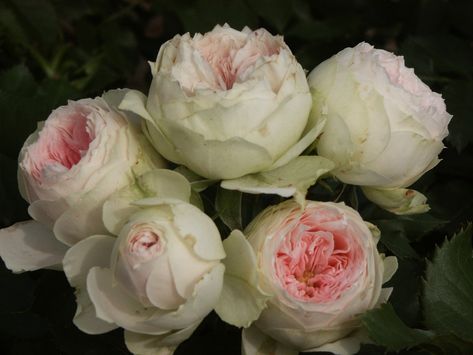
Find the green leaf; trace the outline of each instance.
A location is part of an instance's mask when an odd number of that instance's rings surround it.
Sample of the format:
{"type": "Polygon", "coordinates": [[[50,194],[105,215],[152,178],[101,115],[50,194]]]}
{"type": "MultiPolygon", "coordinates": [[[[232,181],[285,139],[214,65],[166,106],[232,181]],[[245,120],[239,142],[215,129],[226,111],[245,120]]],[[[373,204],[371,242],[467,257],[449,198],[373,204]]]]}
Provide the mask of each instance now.
{"type": "Polygon", "coordinates": [[[372,310],[364,314],[362,318],[362,323],[367,330],[371,339],[377,344],[384,346],[391,351],[397,351],[408,348],[428,342],[433,338],[434,334],[431,332],[423,330],[410,328],[404,324],[402,320],[397,316],[393,308],[390,304],[383,304],[380,308],[372,310]]]}
{"type": "MultiPolygon", "coordinates": [[[[54,8],[48,0],[26,0],[16,1],[8,0],[7,5],[11,12],[15,17],[15,23],[21,26],[21,33],[19,30],[20,27],[9,25],[9,30],[14,32],[18,37],[18,39],[24,38],[23,31],[29,35],[28,38],[29,41],[35,40],[39,40],[42,45],[49,46],[55,43],[59,35],[60,29],[58,17],[54,8]]],[[[32,43],[24,42],[23,45],[29,45],[32,43]]],[[[10,20],[8,24],[13,24],[13,19],[10,20]]]]}
{"type": "Polygon", "coordinates": [[[470,341],[473,339],[473,270],[472,247],[471,241],[473,232],[472,225],[470,224],[450,240],[445,240],[444,244],[438,249],[432,261],[427,268],[423,302],[426,324],[440,334],[447,334],[452,333],[462,339],[470,341]]]}
{"type": "Polygon", "coordinates": [[[419,256],[415,250],[410,246],[404,227],[397,219],[384,219],[380,220],[372,220],[371,222],[377,226],[381,231],[381,243],[383,244],[392,252],[397,256],[401,258],[419,258],[419,256]]]}
{"type": "Polygon", "coordinates": [[[242,193],[238,191],[232,190],[228,190],[218,187],[215,203],[215,208],[221,219],[227,227],[231,230],[237,229],[242,230],[242,193]]]}

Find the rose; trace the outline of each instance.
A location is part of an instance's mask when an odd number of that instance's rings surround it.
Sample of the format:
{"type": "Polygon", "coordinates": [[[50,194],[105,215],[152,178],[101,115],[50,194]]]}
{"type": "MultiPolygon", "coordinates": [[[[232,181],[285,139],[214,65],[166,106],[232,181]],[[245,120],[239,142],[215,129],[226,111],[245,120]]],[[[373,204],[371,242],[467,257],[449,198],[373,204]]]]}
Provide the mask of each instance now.
{"type": "Polygon", "coordinates": [[[61,244],[72,245],[89,235],[106,232],[102,219],[102,205],[108,196],[134,180],[135,174],[140,174],[150,169],[164,166],[164,162],[160,156],[153,151],[130,118],[116,108],[115,103],[120,101],[125,90],[114,90],[94,99],[84,99],[77,101],[71,101],[66,105],[55,109],[45,121],[38,124],[38,128],[25,142],[19,156],[18,182],[21,194],[30,204],[28,212],[35,221],[26,222],[0,231],[1,255],[9,268],[16,271],[36,269],[60,263],[65,247],[61,244]]]}
{"type": "MultiPolygon", "coordinates": [[[[258,294],[267,298],[266,307],[249,300],[241,305],[238,310],[259,308],[260,314],[256,311],[247,311],[249,321],[257,319],[253,326],[243,332],[244,348],[248,355],[258,352],[259,343],[268,345],[268,341],[260,341],[264,334],[290,348],[300,351],[333,351],[337,353],[344,353],[340,348],[351,342],[352,348],[347,353],[356,352],[360,342],[361,314],[388,299],[391,289],[382,289],[382,284],[393,274],[397,266],[396,259],[392,257],[383,258],[376,249],[378,238],[375,227],[364,222],[356,211],[341,203],[307,201],[306,207],[302,211],[300,205],[291,200],[278,205],[267,208],[245,230],[247,240],[237,233],[232,234],[224,243],[229,261],[227,274],[243,277],[253,291],[246,294],[258,294]],[[254,274],[238,274],[237,269],[242,267],[245,243],[249,246],[249,250],[254,256],[254,266],[247,262],[245,268],[255,268],[254,274]],[[238,254],[240,262],[231,259],[238,254]],[[237,268],[233,263],[240,264],[237,268]]],[[[230,320],[234,325],[249,326],[246,322],[235,323],[236,317],[218,305],[217,310],[224,320],[230,320]]],[[[224,293],[229,291],[227,279],[224,293]]]]}
{"type": "Polygon", "coordinates": [[[145,174],[137,179],[136,184],[125,188],[113,195],[104,207],[104,222],[109,230],[109,235],[96,235],[79,242],[68,251],[64,259],[64,270],[72,286],[77,288],[78,309],[74,322],[83,331],[94,334],[103,333],[119,326],[125,329],[125,338],[128,346],[132,352],[141,354],[148,353],[145,348],[152,347],[156,353],[163,354],[172,353],[176,346],[190,335],[201,321],[213,308],[219,297],[222,285],[224,267],[220,260],[225,257],[219,233],[213,221],[202,211],[188,203],[191,191],[189,183],[183,176],[168,170],[157,170],[145,174]],[[141,200],[132,202],[136,198],[141,200]]]}
{"type": "MultiPolygon", "coordinates": [[[[153,78],[147,100],[142,94],[135,92],[127,96],[120,107],[134,111],[145,118],[145,132],[158,151],[169,160],[186,166],[202,176],[213,179],[230,179],[268,169],[297,143],[306,126],[310,107],[310,95],[304,71],[280,36],[273,36],[263,29],[252,31],[246,28],[239,32],[226,25],[216,27],[210,32],[192,37],[188,34],[176,36],[161,47],[156,62],[151,64],[153,78]]],[[[309,143],[298,149],[297,156],[309,143]]]]}
{"type": "MultiPolygon", "coordinates": [[[[383,50],[376,49],[366,43],[361,43],[353,48],[347,48],[319,65],[311,72],[308,78],[313,98],[311,120],[327,120],[317,144],[317,153],[335,162],[338,166],[333,172],[336,177],[345,183],[380,188],[396,189],[409,186],[439,162],[438,155],[444,147],[442,141],[448,134],[447,126],[451,118],[440,95],[432,91],[414,74],[413,70],[405,67],[403,58],[383,50]]],[[[405,195],[413,194],[407,191],[402,191],[405,195]]],[[[381,198],[380,205],[384,205],[381,198]]]]}

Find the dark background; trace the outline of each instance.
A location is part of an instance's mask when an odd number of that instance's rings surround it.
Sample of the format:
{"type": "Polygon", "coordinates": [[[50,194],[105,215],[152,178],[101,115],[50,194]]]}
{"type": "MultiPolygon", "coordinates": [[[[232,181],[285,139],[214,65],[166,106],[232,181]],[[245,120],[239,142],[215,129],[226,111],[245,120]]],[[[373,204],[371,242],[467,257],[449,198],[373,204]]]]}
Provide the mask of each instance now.
{"type": "MultiPolygon", "coordinates": [[[[422,283],[427,259],[431,259],[434,248],[473,217],[473,6],[473,1],[402,0],[396,1],[365,0],[345,1],[262,0],[258,1],[242,0],[153,1],[149,0],[1,0],[0,8],[0,228],[27,218],[26,204],[18,194],[16,179],[17,155],[25,138],[35,129],[37,121],[45,119],[52,109],[73,99],[100,95],[104,90],[120,87],[136,88],[146,92],[151,78],[147,60],[154,61],[161,44],[178,33],[210,31],[215,24],[228,23],[239,30],[246,25],[252,28],[265,27],[274,34],[281,33],[304,68],[309,71],[322,61],[344,48],[364,41],[404,56],[408,66],[415,68],[416,74],[434,90],[442,93],[450,113],[454,115],[440,165],[423,177],[415,187],[428,196],[432,211],[422,216],[399,218],[362,203],[355,188],[346,189],[342,197],[353,206],[359,206],[364,217],[376,223],[383,232],[380,248],[399,257],[400,267],[392,283],[395,287],[391,302],[398,315],[410,327],[425,328],[422,306],[422,283]]],[[[128,354],[119,331],[100,336],[87,336],[76,329],[71,321],[75,308],[74,295],[61,272],[43,271],[14,275],[0,262],[0,354],[128,354]]],[[[239,330],[223,323],[212,313],[190,339],[180,346],[176,354],[239,354],[239,330]]],[[[472,343],[454,340],[451,348],[418,347],[402,353],[472,353],[472,343]]],[[[362,348],[362,354],[381,354],[384,348],[372,345],[362,348]]]]}

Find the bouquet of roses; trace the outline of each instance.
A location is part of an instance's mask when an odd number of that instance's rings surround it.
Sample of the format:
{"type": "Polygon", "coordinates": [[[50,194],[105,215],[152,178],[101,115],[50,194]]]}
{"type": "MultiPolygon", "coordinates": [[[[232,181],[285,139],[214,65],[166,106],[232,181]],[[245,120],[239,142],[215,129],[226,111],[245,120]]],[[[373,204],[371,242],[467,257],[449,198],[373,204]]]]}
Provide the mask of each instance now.
{"type": "Polygon", "coordinates": [[[9,269],[17,273],[45,268],[62,269],[76,294],[77,310],[72,322],[87,334],[99,334],[123,327],[127,349],[136,354],[172,354],[212,310],[226,323],[242,328],[242,353],[246,355],[328,351],[338,354],[353,354],[370,338],[361,323],[362,315],[388,301],[392,289],[383,286],[397,270],[397,258],[378,252],[379,228],[363,220],[355,209],[338,200],[347,185],[359,185],[366,199],[391,213],[402,215],[425,213],[429,208],[425,195],[408,187],[438,164],[450,118],[441,95],[431,91],[398,56],[364,43],[345,49],[314,68],[308,76],[280,36],[274,36],[263,29],[238,31],[224,24],[205,34],[176,36],[162,46],[154,63],[150,63],[153,79],[148,94],[126,89],[110,90],[100,97],[71,101],[53,111],[24,144],[19,157],[18,185],[32,219],[0,230],[0,254],[9,269]],[[336,201],[326,201],[323,192],[334,181],[344,185],[336,201]]]}

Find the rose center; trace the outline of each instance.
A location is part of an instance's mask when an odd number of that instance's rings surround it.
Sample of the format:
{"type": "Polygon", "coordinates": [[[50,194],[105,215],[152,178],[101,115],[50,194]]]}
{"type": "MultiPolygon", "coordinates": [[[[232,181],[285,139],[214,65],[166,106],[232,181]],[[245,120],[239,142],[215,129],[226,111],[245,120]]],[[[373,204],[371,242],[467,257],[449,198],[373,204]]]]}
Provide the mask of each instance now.
{"type": "Polygon", "coordinates": [[[27,170],[36,180],[40,181],[45,177],[57,174],[68,170],[78,163],[87,152],[91,142],[95,137],[88,131],[86,114],[77,110],[73,112],[57,112],[58,115],[46,123],[39,135],[38,140],[29,147],[25,156],[25,166],[27,170]]]}
{"type": "Polygon", "coordinates": [[[163,248],[163,244],[159,235],[155,232],[149,228],[143,228],[133,233],[130,239],[129,246],[129,253],[141,259],[147,260],[155,256],[160,254],[163,248]]]}
{"type": "Polygon", "coordinates": [[[330,302],[340,297],[342,293],[352,285],[355,280],[360,251],[359,245],[351,240],[350,233],[341,230],[322,230],[313,226],[308,226],[301,223],[288,233],[283,239],[276,252],[275,265],[276,276],[281,286],[292,296],[303,300],[317,303],[330,302]]]}

